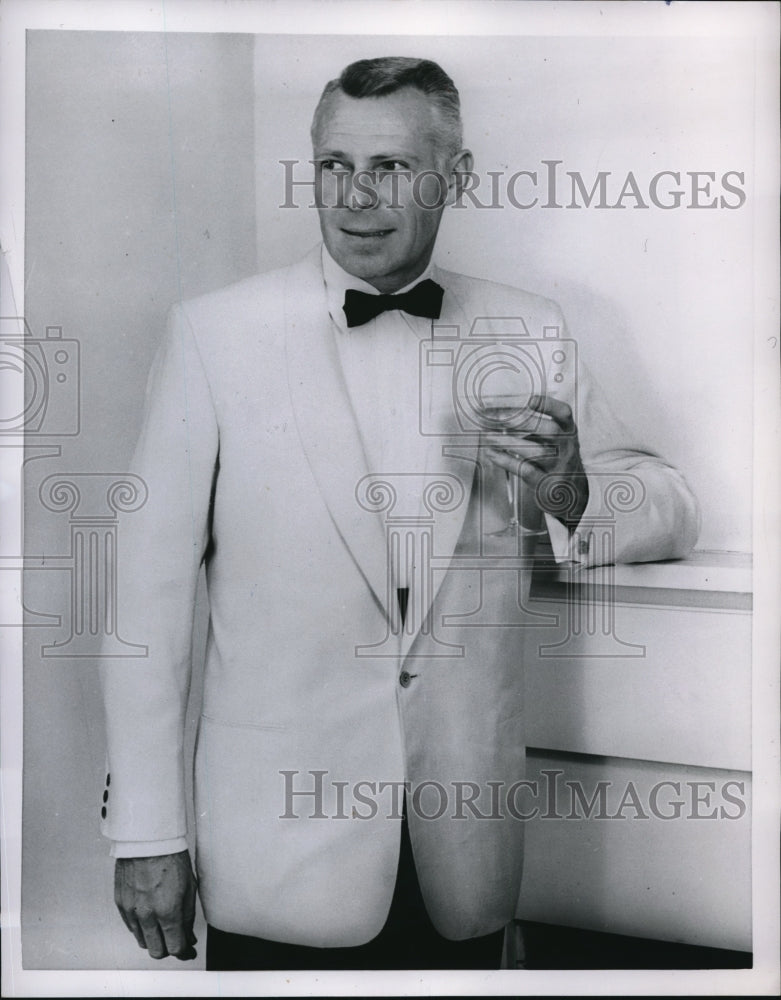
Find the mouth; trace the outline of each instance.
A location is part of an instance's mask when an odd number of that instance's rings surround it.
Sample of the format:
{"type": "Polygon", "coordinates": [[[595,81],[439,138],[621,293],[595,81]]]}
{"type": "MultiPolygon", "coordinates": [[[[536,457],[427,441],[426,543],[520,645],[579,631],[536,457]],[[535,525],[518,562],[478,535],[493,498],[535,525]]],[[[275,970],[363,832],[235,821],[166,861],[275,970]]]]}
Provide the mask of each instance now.
{"type": "Polygon", "coordinates": [[[357,229],[347,229],[342,226],[342,232],[349,236],[361,239],[382,239],[394,232],[394,229],[373,229],[369,230],[357,229]]]}

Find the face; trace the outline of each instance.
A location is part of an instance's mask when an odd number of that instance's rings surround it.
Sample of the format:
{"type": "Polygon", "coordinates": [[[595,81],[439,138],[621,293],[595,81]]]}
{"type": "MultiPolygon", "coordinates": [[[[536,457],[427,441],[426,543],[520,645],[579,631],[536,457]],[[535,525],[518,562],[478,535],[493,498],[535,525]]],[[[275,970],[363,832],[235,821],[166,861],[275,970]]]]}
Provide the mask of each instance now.
{"type": "Polygon", "coordinates": [[[352,98],[340,92],[330,95],[314,138],[314,156],[320,189],[319,219],[324,242],[333,259],[346,271],[370,283],[381,292],[393,292],[411,282],[424,271],[430,260],[446,199],[446,187],[457,164],[468,170],[466,150],[448,160],[438,147],[434,129],[436,113],[426,96],[415,89],[407,88],[382,97],[352,98]],[[433,176],[419,176],[426,171],[436,171],[446,179],[443,183],[433,176]]]}

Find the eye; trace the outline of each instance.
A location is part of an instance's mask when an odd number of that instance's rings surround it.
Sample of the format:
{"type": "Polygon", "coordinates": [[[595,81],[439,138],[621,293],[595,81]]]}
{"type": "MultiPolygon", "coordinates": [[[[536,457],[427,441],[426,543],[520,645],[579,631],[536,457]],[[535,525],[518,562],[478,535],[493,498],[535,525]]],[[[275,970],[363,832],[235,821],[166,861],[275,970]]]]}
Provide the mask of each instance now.
{"type": "Polygon", "coordinates": [[[409,165],[405,161],[393,159],[389,159],[380,163],[378,169],[380,173],[386,173],[404,171],[409,171],[409,165]]]}
{"type": "Polygon", "coordinates": [[[318,163],[320,170],[331,172],[344,172],[349,168],[341,161],[334,158],[325,158],[318,161],[318,163]]]}

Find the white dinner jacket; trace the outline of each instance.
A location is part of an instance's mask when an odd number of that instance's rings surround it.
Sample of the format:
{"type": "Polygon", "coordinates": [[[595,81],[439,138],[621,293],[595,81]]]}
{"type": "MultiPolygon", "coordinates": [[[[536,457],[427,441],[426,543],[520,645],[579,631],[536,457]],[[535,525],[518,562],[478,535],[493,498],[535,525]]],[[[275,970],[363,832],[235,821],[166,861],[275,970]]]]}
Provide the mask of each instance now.
{"type": "MultiPolygon", "coordinates": [[[[506,809],[503,794],[524,775],[523,673],[525,612],[519,606],[518,571],[510,541],[495,540],[488,560],[485,538],[508,516],[504,473],[479,461],[475,435],[462,434],[444,389],[440,425],[443,462],[431,487],[432,520],[411,526],[420,572],[403,630],[388,582],[388,539],[411,533],[391,505],[393,487],[372,478],[342,378],[326,304],[319,247],[302,261],[175,307],[149,381],[144,425],[131,469],[147,482],[148,502],[120,524],[118,561],[119,629],[123,639],[148,646],[146,658],[102,660],[111,781],[103,832],[113,840],[163,842],[186,835],[183,723],[191,668],[191,635],[199,567],[206,562],[210,614],[202,710],[195,764],[196,862],[206,920],[224,930],[314,946],[357,946],[379,933],[389,909],[398,860],[399,818],[390,799],[402,781],[421,793],[408,821],[423,895],[435,927],[452,940],[489,933],[513,918],[521,883],[523,823],[506,809]],[[473,793],[484,820],[463,804],[473,793]]],[[[604,476],[630,473],[641,485],[642,501],[615,515],[615,559],[622,561],[675,558],[693,547],[698,527],[697,507],[681,475],[626,435],[585,368],[565,372],[592,489],[578,558],[598,562],[584,529],[605,510],[604,476]]],[[[482,316],[499,336],[525,328],[531,341],[566,329],[554,302],[511,288],[439,270],[445,293],[438,329],[445,352],[438,360],[447,373],[449,353],[482,316]]],[[[521,568],[522,591],[530,573],[521,568]]]]}

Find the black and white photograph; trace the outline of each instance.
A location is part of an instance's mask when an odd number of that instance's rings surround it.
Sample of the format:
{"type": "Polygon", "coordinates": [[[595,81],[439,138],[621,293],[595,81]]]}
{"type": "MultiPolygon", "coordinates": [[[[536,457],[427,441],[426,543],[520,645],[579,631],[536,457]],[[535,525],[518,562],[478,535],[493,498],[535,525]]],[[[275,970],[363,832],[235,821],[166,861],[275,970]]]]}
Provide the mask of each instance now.
{"type": "Polygon", "coordinates": [[[0,3],[0,236],[2,787],[4,996],[521,995],[773,995],[779,982],[779,238],[779,7],[776,3],[228,2],[6,2],[0,3]]]}

